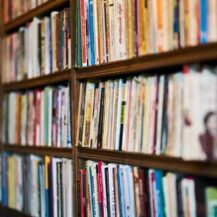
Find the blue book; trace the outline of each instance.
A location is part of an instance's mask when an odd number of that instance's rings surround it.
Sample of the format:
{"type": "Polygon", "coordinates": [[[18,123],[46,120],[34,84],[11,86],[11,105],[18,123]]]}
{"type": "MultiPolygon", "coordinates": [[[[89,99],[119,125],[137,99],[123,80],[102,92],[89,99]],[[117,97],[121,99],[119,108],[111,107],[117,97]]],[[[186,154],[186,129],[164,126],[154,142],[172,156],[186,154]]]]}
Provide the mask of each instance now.
{"type": "Polygon", "coordinates": [[[92,173],[91,166],[88,166],[88,180],[90,195],[89,193],[90,197],[91,211],[91,216],[95,216],[94,209],[95,211],[94,206],[94,202],[93,193],[94,189],[93,188],[94,186],[92,173]]]}
{"type": "MultiPolygon", "coordinates": [[[[7,182],[8,184],[7,175],[3,175],[2,178],[2,205],[6,207],[8,206],[8,195],[7,188],[8,190],[7,182]]],[[[7,153],[3,153],[2,158],[2,172],[3,174],[7,174],[8,169],[7,166],[7,159],[9,156],[9,154],[7,153]]]]}
{"type": "Polygon", "coordinates": [[[119,188],[120,202],[121,212],[121,216],[123,217],[127,216],[125,214],[125,210],[124,195],[124,191],[123,182],[124,184],[123,175],[123,167],[121,164],[118,168],[118,182],[119,188]]]}
{"type": "Polygon", "coordinates": [[[201,17],[200,26],[200,42],[203,44],[207,43],[207,30],[208,26],[207,24],[207,20],[208,12],[207,14],[208,9],[208,5],[207,0],[200,0],[200,19],[201,17]]]}
{"type": "Polygon", "coordinates": [[[164,200],[163,189],[162,180],[163,174],[162,176],[162,171],[158,170],[155,170],[155,181],[156,189],[157,209],[157,217],[165,217],[164,206],[164,200]]]}
{"type": "Polygon", "coordinates": [[[90,49],[90,65],[94,65],[95,63],[95,57],[94,42],[94,26],[93,11],[93,0],[89,0],[89,35],[90,47],[89,45],[90,49]]]}
{"type": "Polygon", "coordinates": [[[90,43],[90,24],[89,9],[89,0],[87,0],[85,1],[86,15],[87,15],[86,18],[86,40],[87,56],[87,65],[91,65],[91,58],[90,43]]]}

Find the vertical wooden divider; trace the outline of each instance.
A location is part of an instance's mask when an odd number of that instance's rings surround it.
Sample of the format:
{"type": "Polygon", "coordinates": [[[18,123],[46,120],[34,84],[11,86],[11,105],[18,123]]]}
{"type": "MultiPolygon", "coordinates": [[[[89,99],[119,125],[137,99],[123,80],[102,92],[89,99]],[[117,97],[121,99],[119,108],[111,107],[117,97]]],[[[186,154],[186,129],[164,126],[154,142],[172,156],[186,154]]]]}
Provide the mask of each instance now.
{"type": "Polygon", "coordinates": [[[78,216],[78,208],[77,210],[78,205],[77,184],[77,161],[76,140],[76,130],[77,128],[76,123],[77,117],[76,119],[77,113],[77,98],[78,100],[77,91],[77,79],[75,67],[76,51],[76,4],[77,0],[70,0],[70,7],[69,5],[70,11],[70,17],[71,37],[71,57],[72,55],[71,62],[71,78],[70,82],[71,92],[71,132],[72,139],[73,167],[73,175],[72,179],[73,185],[73,202],[72,207],[73,205],[74,216],[78,216]]]}

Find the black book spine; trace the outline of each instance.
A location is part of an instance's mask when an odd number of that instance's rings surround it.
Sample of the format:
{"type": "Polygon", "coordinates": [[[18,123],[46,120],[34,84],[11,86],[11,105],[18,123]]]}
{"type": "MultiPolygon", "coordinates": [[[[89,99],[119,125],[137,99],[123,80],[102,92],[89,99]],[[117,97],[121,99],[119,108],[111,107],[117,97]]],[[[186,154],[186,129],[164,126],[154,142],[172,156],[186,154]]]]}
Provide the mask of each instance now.
{"type": "Polygon", "coordinates": [[[109,217],[110,215],[110,201],[109,186],[109,177],[108,168],[105,168],[105,177],[106,187],[106,191],[107,205],[107,213],[109,217]]]}
{"type": "Polygon", "coordinates": [[[104,106],[104,100],[105,92],[105,88],[103,88],[105,87],[101,88],[101,96],[100,107],[99,122],[98,135],[98,139],[97,148],[102,148],[102,144],[103,132],[103,122],[104,106]]]}

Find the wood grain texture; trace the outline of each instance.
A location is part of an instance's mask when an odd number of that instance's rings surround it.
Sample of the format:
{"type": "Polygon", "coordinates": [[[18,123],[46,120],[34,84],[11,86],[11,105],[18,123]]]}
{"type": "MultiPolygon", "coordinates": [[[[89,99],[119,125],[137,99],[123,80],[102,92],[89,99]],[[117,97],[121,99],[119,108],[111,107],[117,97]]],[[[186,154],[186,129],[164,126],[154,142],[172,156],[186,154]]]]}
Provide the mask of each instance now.
{"type": "Polygon", "coordinates": [[[85,160],[92,160],[99,161],[116,163],[123,164],[127,164],[140,167],[158,169],[175,172],[193,175],[204,176],[209,177],[213,177],[217,178],[217,162],[213,162],[191,161],[186,161],[180,158],[173,157],[167,156],[161,156],[145,154],[125,152],[119,151],[114,151],[98,149],[80,148],[79,146],[78,151],[78,157],[85,160]]]}
{"type": "Polygon", "coordinates": [[[217,43],[212,43],[205,45],[201,45],[193,47],[188,47],[181,49],[162,53],[156,54],[152,54],[126,60],[113,62],[99,65],[81,68],[77,68],[77,76],[79,80],[88,79],[101,78],[114,76],[121,75],[126,75],[141,72],[151,72],[151,70],[160,69],[164,67],[172,67],[180,65],[201,62],[209,61],[213,60],[217,60],[217,43]]]}
{"type": "Polygon", "coordinates": [[[16,82],[14,82],[3,84],[3,92],[17,91],[19,90],[32,89],[37,87],[41,87],[50,85],[55,84],[66,81],[70,81],[71,79],[71,70],[69,69],[70,70],[65,70],[57,72],[47,75],[42,76],[35,78],[30,79],[16,82]]]}
{"type": "Polygon", "coordinates": [[[35,17],[39,17],[44,15],[56,9],[60,9],[60,8],[65,6],[69,4],[69,1],[67,0],[49,0],[49,1],[35,8],[20,16],[4,24],[3,28],[4,32],[8,33],[13,31],[17,29],[21,26],[32,20],[35,17]]]}
{"type": "Polygon", "coordinates": [[[72,148],[63,148],[49,147],[31,146],[22,146],[18,144],[13,144],[15,145],[4,145],[4,151],[13,152],[19,153],[28,154],[40,155],[45,156],[45,155],[59,157],[68,158],[72,159],[73,157],[73,153],[72,148]]]}

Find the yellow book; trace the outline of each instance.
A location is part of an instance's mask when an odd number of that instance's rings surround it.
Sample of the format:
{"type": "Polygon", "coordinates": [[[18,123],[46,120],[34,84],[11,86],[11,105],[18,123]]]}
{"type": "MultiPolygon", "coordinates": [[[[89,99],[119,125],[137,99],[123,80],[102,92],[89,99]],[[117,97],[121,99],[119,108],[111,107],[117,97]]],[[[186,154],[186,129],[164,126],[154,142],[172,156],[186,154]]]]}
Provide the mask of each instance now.
{"type": "Polygon", "coordinates": [[[138,3],[138,16],[139,16],[138,20],[139,24],[138,27],[139,37],[138,36],[139,43],[138,41],[139,45],[138,52],[139,50],[139,55],[145,55],[147,52],[147,26],[148,22],[147,11],[147,0],[139,0],[138,3]]]}
{"type": "Polygon", "coordinates": [[[45,189],[48,190],[49,188],[49,167],[51,160],[49,156],[45,156],[45,177],[44,175],[45,179],[45,189]]]}

